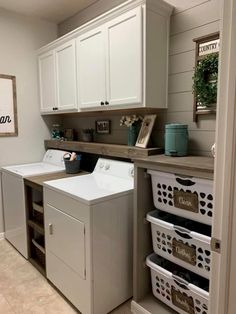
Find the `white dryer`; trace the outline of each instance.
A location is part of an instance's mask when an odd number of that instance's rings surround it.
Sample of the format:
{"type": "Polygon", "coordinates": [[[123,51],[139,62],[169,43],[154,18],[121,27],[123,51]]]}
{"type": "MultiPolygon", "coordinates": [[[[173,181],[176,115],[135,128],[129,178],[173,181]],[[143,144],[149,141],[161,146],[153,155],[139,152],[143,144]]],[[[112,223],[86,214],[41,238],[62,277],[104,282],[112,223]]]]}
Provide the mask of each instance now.
{"type": "Polygon", "coordinates": [[[64,171],[65,169],[63,158],[65,151],[55,150],[47,150],[42,161],[42,162],[2,167],[2,184],[3,206],[5,233],[5,238],[26,258],[28,258],[26,222],[25,199],[24,183],[23,178],[27,177],[56,172],[64,171]]]}
{"type": "Polygon", "coordinates": [[[132,163],[99,158],[92,174],[45,182],[44,187],[46,255],[46,265],[47,277],[70,301],[82,314],[106,314],[132,296],[132,244],[134,168],[132,163]]]}

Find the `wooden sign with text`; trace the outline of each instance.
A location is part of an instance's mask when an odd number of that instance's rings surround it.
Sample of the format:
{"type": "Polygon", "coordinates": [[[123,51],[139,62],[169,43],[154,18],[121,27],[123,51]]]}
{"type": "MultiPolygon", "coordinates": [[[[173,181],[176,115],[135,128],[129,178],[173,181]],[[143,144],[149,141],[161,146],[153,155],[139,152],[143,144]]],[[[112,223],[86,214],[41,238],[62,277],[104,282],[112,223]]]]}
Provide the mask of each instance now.
{"type": "Polygon", "coordinates": [[[196,249],[175,239],[173,239],[172,244],[172,252],[173,256],[190,264],[195,266],[196,264],[196,249]]]}
{"type": "Polygon", "coordinates": [[[189,297],[183,294],[179,291],[175,290],[172,286],[171,292],[172,300],[172,302],[174,305],[187,313],[191,314],[195,314],[194,307],[194,302],[192,297],[189,297]]]}
{"type": "Polygon", "coordinates": [[[6,136],[18,136],[17,116],[16,93],[16,80],[15,76],[5,75],[0,75],[0,135],[1,137],[6,136]]]}
{"type": "Polygon", "coordinates": [[[178,208],[186,210],[197,213],[199,212],[198,203],[198,195],[194,193],[175,190],[174,193],[174,206],[178,208]]]}
{"type": "Polygon", "coordinates": [[[216,40],[207,41],[209,42],[200,43],[198,49],[198,55],[200,56],[204,56],[212,53],[216,53],[219,52],[220,46],[220,39],[214,39],[216,40]]]}

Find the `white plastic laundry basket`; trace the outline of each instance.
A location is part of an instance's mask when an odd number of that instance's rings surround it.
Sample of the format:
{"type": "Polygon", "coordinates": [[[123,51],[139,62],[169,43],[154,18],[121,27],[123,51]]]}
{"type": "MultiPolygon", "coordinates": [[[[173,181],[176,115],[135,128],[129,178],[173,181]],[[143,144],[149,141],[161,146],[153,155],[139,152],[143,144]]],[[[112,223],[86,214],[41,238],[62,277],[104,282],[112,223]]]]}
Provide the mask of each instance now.
{"type": "Polygon", "coordinates": [[[170,173],[148,170],[147,172],[151,175],[152,181],[153,198],[155,207],[164,211],[167,211],[173,214],[204,223],[210,225],[212,224],[213,208],[213,182],[210,180],[191,177],[181,176],[170,173]]]}
{"type": "Polygon", "coordinates": [[[209,292],[185,280],[180,277],[175,275],[170,271],[163,268],[159,264],[160,257],[154,254],[152,254],[146,258],[146,264],[150,267],[151,271],[152,289],[154,296],[172,308],[176,311],[181,314],[187,314],[185,313],[194,314],[209,314],[208,308],[209,296],[209,292]]]}
{"type": "MultiPolygon", "coordinates": [[[[189,230],[184,227],[184,223],[179,223],[178,219],[174,220],[176,216],[162,212],[163,216],[160,211],[156,210],[147,214],[147,220],[151,223],[153,247],[154,252],[159,255],[204,277],[209,279],[211,267],[211,254],[210,243],[211,239],[209,235],[210,229],[208,233],[209,226],[202,226],[202,231],[209,234],[205,235],[198,232],[189,230]]],[[[195,224],[197,230],[199,224],[201,228],[201,224],[189,221],[190,227],[195,224]]]]}

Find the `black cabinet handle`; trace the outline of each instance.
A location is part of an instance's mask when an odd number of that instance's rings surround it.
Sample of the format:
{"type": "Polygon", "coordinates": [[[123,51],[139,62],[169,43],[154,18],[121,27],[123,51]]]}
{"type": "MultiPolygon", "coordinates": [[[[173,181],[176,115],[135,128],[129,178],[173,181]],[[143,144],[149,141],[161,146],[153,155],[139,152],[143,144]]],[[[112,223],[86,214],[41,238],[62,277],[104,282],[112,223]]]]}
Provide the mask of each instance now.
{"type": "Polygon", "coordinates": [[[101,102],[102,107],[104,104],[104,102],[101,102]]]}
{"type": "Polygon", "coordinates": [[[58,110],[58,108],[57,107],[53,107],[53,110],[58,110]]]}
{"type": "Polygon", "coordinates": [[[105,101],[105,105],[109,105],[109,102],[107,101],[105,101]]]}

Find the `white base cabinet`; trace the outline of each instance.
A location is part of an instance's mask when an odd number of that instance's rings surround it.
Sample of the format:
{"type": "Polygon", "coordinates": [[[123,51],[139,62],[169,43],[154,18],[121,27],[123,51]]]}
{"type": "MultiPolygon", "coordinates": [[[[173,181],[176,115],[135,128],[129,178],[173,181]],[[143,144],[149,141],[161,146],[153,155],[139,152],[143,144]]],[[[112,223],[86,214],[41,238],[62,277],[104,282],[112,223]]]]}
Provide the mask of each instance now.
{"type": "MultiPolygon", "coordinates": [[[[39,60],[41,60],[41,55],[55,50],[56,58],[56,98],[58,105],[56,111],[62,109],[68,111],[75,107],[71,106],[75,101],[76,92],[78,96],[78,111],[101,110],[109,109],[151,107],[156,108],[167,108],[167,100],[169,24],[172,6],[161,0],[130,0],[107,12],[43,48],[39,50],[39,60]],[[63,50],[64,44],[67,49],[63,50]]],[[[47,63],[40,67],[41,104],[42,112],[50,112],[49,106],[44,103],[50,102],[49,88],[43,86],[52,85],[53,75],[47,76],[48,72],[52,72],[52,64],[48,65],[51,69],[47,69],[47,63]]]]}
{"type": "Polygon", "coordinates": [[[132,203],[133,193],[121,196],[114,199],[105,201],[89,206],[78,201],[64,194],[55,191],[44,187],[46,256],[46,269],[47,277],[68,299],[78,310],[84,314],[104,314],[109,312],[132,296],[132,203]]]}

